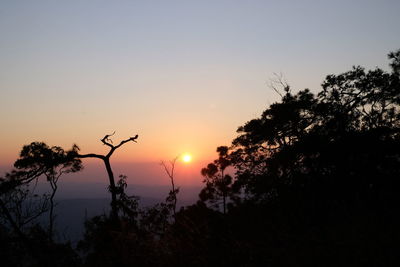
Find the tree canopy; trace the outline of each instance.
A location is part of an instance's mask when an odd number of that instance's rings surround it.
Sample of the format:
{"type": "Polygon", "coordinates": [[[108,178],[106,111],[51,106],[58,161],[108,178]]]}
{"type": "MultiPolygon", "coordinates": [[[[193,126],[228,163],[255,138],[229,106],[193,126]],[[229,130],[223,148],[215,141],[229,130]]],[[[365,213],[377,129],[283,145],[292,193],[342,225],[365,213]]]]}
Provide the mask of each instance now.
{"type": "Polygon", "coordinates": [[[400,50],[389,54],[389,72],[378,68],[368,71],[358,65],[341,74],[327,76],[319,93],[306,89],[294,92],[290,86],[281,82],[282,89],[272,88],[282,97],[279,101],[267,107],[260,116],[247,122],[238,128],[237,135],[230,146],[217,147],[218,158],[204,167],[200,172],[204,179],[204,185],[196,204],[176,210],[178,187],[174,179],[174,160],[169,170],[164,162],[165,170],[171,181],[172,188],[165,201],[154,206],[143,208],[139,206],[139,198],[126,195],[127,179],[123,174],[116,183],[109,160],[114,151],[127,142],[136,141],[137,135],[113,145],[108,134],[100,141],[111,149],[107,155],[79,154],[77,145],[68,151],[39,142],[24,146],[13,170],[0,180],[0,207],[3,213],[1,217],[10,224],[0,224],[1,255],[7,264],[21,263],[15,255],[29,251],[22,266],[113,266],[394,266],[400,263],[397,250],[400,239],[400,216],[398,211],[400,179],[400,50]],[[112,213],[87,219],[85,236],[77,248],[82,258],[67,244],[57,244],[40,226],[25,230],[18,225],[27,220],[14,220],[9,204],[26,199],[28,195],[21,187],[43,176],[52,184],[53,197],[56,191],[58,178],[62,173],[79,171],[82,167],[80,158],[96,157],[104,161],[109,176],[112,213]],[[31,258],[37,259],[31,264],[25,262],[31,258]],[[11,223],[13,231],[7,232],[11,223]]]}

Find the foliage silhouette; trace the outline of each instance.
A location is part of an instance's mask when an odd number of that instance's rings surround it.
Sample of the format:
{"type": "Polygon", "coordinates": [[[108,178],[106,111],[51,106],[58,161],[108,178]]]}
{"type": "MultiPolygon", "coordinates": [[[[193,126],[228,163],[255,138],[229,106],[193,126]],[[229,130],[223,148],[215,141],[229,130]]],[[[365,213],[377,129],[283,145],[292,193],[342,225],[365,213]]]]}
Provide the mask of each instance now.
{"type": "Polygon", "coordinates": [[[3,260],[6,265],[13,266],[67,266],[79,264],[79,260],[76,254],[69,244],[62,244],[53,242],[54,228],[54,210],[55,204],[54,199],[57,189],[57,182],[61,175],[81,170],[82,166],[80,160],[76,158],[77,147],[73,146],[71,150],[66,151],[60,147],[56,146],[50,147],[41,142],[34,142],[23,147],[19,157],[14,164],[15,169],[5,175],[5,177],[0,179],[0,202],[2,222],[0,226],[4,232],[0,235],[3,246],[7,247],[3,260]],[[51,193],[40,196],[35,193],[36,184],[43,176],[50,185],[51,193]],[[46,230],[39,223],[39,219],[47,212],[49,212],[48,226],[46,230]]]}
{"type": "Polygon", "coordinates": [[[260,118],[253,119],[238,129],[238,137],[233,140],[231,147],[218,147],[218,158],[201,170],[205,184],[197,204],[184,208],[177,212],[174,221],[168,220],[168,209],[160,204],[146,210],[138,211],[135,223],[126,217],[119,228],[107,224],[107,217],[90,222],[88,230],[94,237],[97,230],[102,241],[84,240],[92,249],[86,265],[112,266],[115,262],[123,266],[142,265],[153,266],[370,266],[394,265],[399,263],[395,249],[400,239],[398,207],[399,201],[400,154],[399,113],[400,109],[399,62],[398,51],[390,55],[392,71],[386,72],[379,69],[367,71],[358,66],[343,74],[327,76],[323,84],[323,90],[317,95],[306,89],[294,94],[286,84],[282,83],[281,101],[273,104],[264,111],[260,118]],[[113,254],[108,254],[113,243],[127,245],[113,254]],[[100,243],[108,249],[94,249],[100,243]],[[235,171],[234,175],[227,174],[230,167],[235,171]],[[213,209],[220,201],[223,207],[213,209]],[[107,256],[116,257],[107,262],[107,256]]]}
{"type": "MultiPolygon", "coordinates": [[[[175,192],[174,185],[165,203],[145,208],[139,207],[139,198],[126,195],[126,176],[121,175],[116,184],[111,175],[110,188],[116,213],[87,219],[85,237],[78,245],[82,263],[67,244],[55,244],[34,227],[22,233],[32,246],[22,246],[17,231],[10,232],[6,225],[0,225],[1,255],[9,264],[22,265],[14,255],[39,246],[68,262],[68,266],[312,266],[396,266],[400,263],[397,250],[400,239],[400,215],[398,211],[400,180],[400,50],[389,54],[390,72],[378,68],[368,71],[361,67],[354,67],[350,71],[337,75],[328,75],[322,85],[322,91],[316,94],[307,89],[294,93],[286,83],[279,83],[283,89],[272,88],[282,96],[280,101],[269,106],[261,115],[238,128],[238,135],[229,147],[219,147],[217,159],[201,170],[205,185],[196,204],[176,210],[171,208],[171,192],[175,192]]],[[[29,173],[19,176],[21,170],[16,170],[4,178],[0,186],[1,192],[12,192],[23,197],[25,191],[13,191],[19,186],[45,173],[33,167],[29,173]]],[[[101,141],[111,148],[109,156],[91,154],[79,155],[75,146],[67,160],[77,160],[76,165],[80,166],[79,158],[96,157],[106,162],[114,150],[129,141],[135,141],[137,137],[129,138],[115,147],[107,134],[101,141]]],[[[23,259],[37,255],[38,263],[46,263],[43,257],[47,254],[37,250],[23,259]]],[[[61,262],[52,257],[56,267],[61,262]]],[[[107,171],[111,171],[111,166],[106,164],[107,171]]]]}
{"type": "Polygon", "coordinates": [[[109,191],[111,194],[112,199],[111,204],[111,212],[114,219],[117,220],[119,211],[118,201],[117,199],[120,193],[116,185],[114,175],[111,167],[110,158],[116,150],[126,143],[131,141],[136,142],[138,135],[129,138],[121,141],[118,145],[113,145],[113,141],[109,138],[115,134],[115,132],[109,135],[105,135],[101,140],[102,143],[110,148],[109,152],[105,155],[101,155],[92,153],[88,154],[76,154],[76,158],[96,158],[100,159],[104,162],[108,176],[109,180],[109,191]]]}
{"type": "Polygon", "coordinates": [[[226,214],[227,204],[228,198],[234,198],[234,194],[235,192],[232,187],[232,183],[233,181],[231,175],[225,173],[226,169],[231,165],[231,161],[228,157],[228,147],[224,146],[216,148],[219,155],[219,158],[212,163],[208,164],[207,167],[202,169],[201,172],[202,176],[205,177],[204,182],[206,186],[201,191],[199,195],[201,201],[205,202],[209,202],[213,204],[219,210],[219,202],[222,198],[222,208],[223,214],[226,214]]]}
{"type": "Polygon", "coordinates": [[[50,147],[41,142],[33,142],[23,147],[20,153],[20,157],[15,161],[14,165],[15,169],[5,175],[7,176],[1,180],[0,186],[2,197],[0,204],[5,214],[10,213],[14,213],[14,219],[8,216],[7,217],[8,222],[12,225],[17,223],[19,230],[14,226],[14,231],[19,231],[23,225],[37,218],[48,209],[49,211],[49,221],[48,234],[50,241],[53,237],[53,229],[55,216],[54,213],[54,207],[55,205],[54,198],[58,188],[57,183],[61,175],[72,172],[76,172],[82,169],[81,161],[75,158],[77,151],[77,147],[73,146],[71,150],[67,151],[57,146],[50,147]],[[43,196],[44,200],[36,208],[27,210],[31,205],[22,204],[26,200],[29,193],[29,183],[36,181],[43,175],[51,187],[51,194],[43,196]],[[13,205],[13,208],[7,207],[7,203],[13,205]],[[9,198],[7,202],[4,201],[4,196],[9,198]]]}

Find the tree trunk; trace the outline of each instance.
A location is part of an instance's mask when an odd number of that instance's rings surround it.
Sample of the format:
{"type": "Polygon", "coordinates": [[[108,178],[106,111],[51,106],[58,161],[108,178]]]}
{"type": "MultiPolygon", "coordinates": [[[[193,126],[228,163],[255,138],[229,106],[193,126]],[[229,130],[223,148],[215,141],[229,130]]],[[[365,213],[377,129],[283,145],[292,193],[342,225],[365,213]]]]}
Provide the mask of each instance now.
{"type": "Polygon", "coordinates": [[[105,166],[108,174],[110,187],[109,190],[111,194],[112,199],[111,202],[111,213],[113,217],[114,218],[118,218],[117,196],[115,181],[109,158],[106,157],[104,160],[105,166]]]}

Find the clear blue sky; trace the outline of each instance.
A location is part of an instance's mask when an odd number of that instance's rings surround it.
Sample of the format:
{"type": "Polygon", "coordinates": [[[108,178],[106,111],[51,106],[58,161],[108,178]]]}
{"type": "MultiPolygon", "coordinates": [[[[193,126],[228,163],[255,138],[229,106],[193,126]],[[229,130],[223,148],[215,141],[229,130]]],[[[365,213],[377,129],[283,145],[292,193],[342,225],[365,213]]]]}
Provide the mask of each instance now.
{"type": "Polygon", "coordinates": [[[97,152],[103,149],[98,140],[106,134],[116,130],[118,139],[140,133],[139,143],[123,150],[116,159],[124,162],[153,161],[171,158],[182,152],[191,152],[194,160],[210,160],[217,145],[229,145],[237,127],[257,116],[270,104],[278,99],[265,83],[276,73],[282,72],[295,90],[307,87],[316,92],[325,75],[346,71],[353,65],[387,68],[387,53],[400,47],[400,1],[217,1],[39,1],[2,1],[0,3],[0,108],[1,138],[0,163],[8,164],[13,161],[22,145],[35,140],[43,140],[52,145],[68,146],[76,142],[84,152],[97,152]]]}

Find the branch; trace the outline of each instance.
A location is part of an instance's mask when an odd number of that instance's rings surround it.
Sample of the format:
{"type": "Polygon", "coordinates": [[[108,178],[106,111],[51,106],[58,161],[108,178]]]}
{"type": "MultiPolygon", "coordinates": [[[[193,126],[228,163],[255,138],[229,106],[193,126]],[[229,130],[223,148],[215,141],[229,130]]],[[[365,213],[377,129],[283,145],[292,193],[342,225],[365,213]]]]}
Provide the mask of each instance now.
{"type": "Polygon", "coordinates": [[[83,154],[85,155],[80,154],[76,154],[76,157],[79,158],[94,158],[105,159],[105,156],[92,153],[88,154],[83,154]]]}
{"type": "Polygon", "coordinates": [[[137,137],[138,139],[138,135],[133,136],[135,137],[131,137],[128,139],[121,141],[119,145],[118,143],[118,145],[114,147],[115,146],[111,146],[115,149],[114,150],[118,148],[124,144],[130,141],[137,143],[136,142],[137,137]]]}
{"type": "Polygon", "coordinates": [[[161,161],[160,166],[161,164],[164,168],[164,169],[168,176],[171,180],[173,179],[173,175],[171,174],[164,161],[161,161]]]}
{"type": "Polygon", "coordinates": [[[111,139],[109,137],[114,135],[115,134],[115,130],[113,133],[109,135],[105,135],[101,140],[101,142],[105,145],[109,146],[109,147],[113,148],[115,147],[111,144],[113,143],[111,139]]]}
{"type": "Polygon", "coordinates": [[[6,179],[0,182],[0,193],[5,193],[15,189],[16,187],[24,184],[28,184],[32,181],[36,179],[47,172],[49,170],[46,168],[38,168],[38,169],[30,171],[13,170],[9,173],[6,173],[5,177],[6,179]]]}
{"type": "Polygon", "coordinates": [[[44,201],[41,207],[39,207],[35,214],[21,222],[21,227],[28,224],[29,223],[39,217],[44,213],[48,211],[48,210],[47,206],[46,208],[47,202],[44,201]]]}
{"type": "Polygon", "coordinates": [[[2,209],[2,213],[4,214],[11,225],[13,229],[19,236],[21,238],[24,240],[28,240],[27,239],[26,235],[22,232],[20,228],[14,220],[11,215],[4,202],[0,199],[0,208],[2,209]]]}
{"type": "Polygon", "coordinates": [[[178,156],[176,157],[172,160],[169,161],[171,167],[171,171],[168,169],[167,164],[163,161],[160,162],[160,166],[161,165],[164,167],[165,171],[171,180],[173,180],[174,176],[174,172],[175,164],[177,160],[180,157],[178,156]]]}
{"type": "Polygon", "coordinates": [[[280,87],[282,88],[284,92],[289,93],[290,91],[290,87],[286,81],[285,81],[282,73],[278,74],[277,73],[273,73],[275,77],[274,79],[271,78],[269,82],[268,86],[273,90],[282,98],[283,98],[283,94],[280,91],[278,87],[280,87]]]}

